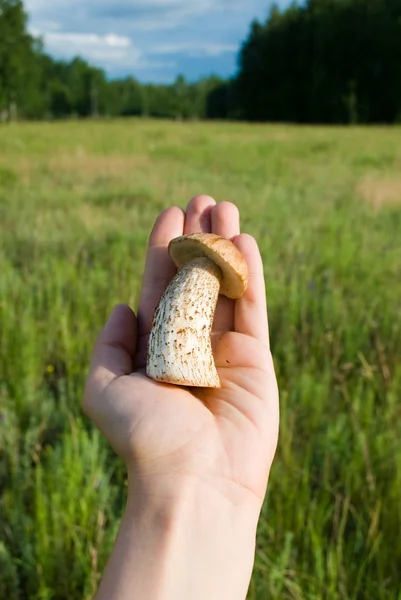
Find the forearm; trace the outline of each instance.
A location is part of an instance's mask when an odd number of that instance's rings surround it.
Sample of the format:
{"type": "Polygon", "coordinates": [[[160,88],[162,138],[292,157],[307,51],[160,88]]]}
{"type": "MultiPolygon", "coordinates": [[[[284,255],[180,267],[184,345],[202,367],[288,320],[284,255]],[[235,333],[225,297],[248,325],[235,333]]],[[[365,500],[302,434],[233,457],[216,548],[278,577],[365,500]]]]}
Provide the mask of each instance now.
{"type": "Polygon", "coordinates": [[[127,506],[116,542],[101,584],[96,600],[189,600],[245,600],[253,567],[258,510],[254,505],[240,504],[234,505],[223,495],[201,484],[191,484],[184,486],[170,498],[144,497],[129,494],[127,506]]]}

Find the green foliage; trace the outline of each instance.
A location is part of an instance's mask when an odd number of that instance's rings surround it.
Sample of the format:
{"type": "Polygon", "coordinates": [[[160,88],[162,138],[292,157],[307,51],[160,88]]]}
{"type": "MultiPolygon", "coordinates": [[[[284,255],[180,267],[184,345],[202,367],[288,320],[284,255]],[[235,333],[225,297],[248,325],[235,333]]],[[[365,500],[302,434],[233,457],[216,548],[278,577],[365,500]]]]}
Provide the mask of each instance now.
{"type": "Polygon", "coordinates": [[[0,0],[0,113],[5,108],[15,112],[16,108],[24,94],[31,86],[33,82],[31,70],[35,63],[34,40],[26,31],[27,17],[23,8],[22,0],[0,0]]]}
{"type": "Polygon", "coordinates": [[[7,167],[1,166],[0,167],[0,190],[3,188],[7,189],[8,188],[13,186],[17,183],[18,179],[18,175],[15,172],[15,171],[7,167]]]}
{"type": "Polygon", "coordinates": [[[257,237],[264,260],[272,344],[281,395],[281,427],[279,448],[259,526],[255,568],[248,600],[393,600],[400,597],[401,523],[400,393],[401,389],[400,280],[399,232],[401,228],[400,134],[397,129],[304,128],[236,124],[172,123],[142,119],[120,121],[25,124],[2,129],[0,148],[0,422],[0,598],[88,600],[92,597],[118,528],[125,501],[125,468],[81,412],[81,396],[94,339],[115,302],[137,303],[148,233],[158,212],[170,204],[184,205],[199,189],[239,205],[244,229],[257,237]]]}
{"type": "Polygon", "coordinates": [[[9,553],[3,542],[0,542],[0,597],[9,599],[10,600],[18,600],[19,596],[19,585],[16,565],[9,553]]]}
{"type": "Polygon", "coordinates": [[[247,119],[323,123],[393,123],[399,118],[401,102],[401,72],[399,68],[401,57],[401,3],[397,0],[310,0],[292,4],[282,12],[274,5],[265,24],[253,23],[248,37],[242,47],[239,58],[239,74],[236,82],[237,98],[241,116],[247,119]]]}

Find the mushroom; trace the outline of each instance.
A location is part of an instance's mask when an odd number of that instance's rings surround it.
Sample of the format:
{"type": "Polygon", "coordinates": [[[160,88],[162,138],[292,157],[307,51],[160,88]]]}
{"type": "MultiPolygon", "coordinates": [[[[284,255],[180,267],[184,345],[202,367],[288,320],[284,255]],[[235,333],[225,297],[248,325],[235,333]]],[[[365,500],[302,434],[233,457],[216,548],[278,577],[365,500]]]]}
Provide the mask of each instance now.
{"type": "Polygon", "coordinates": [[[246,290],[248,271],[246,262],[242,254],[231,241],[211,233],[197,233],[177,237],[169,243],[169,253],[179,270],[168,286],[156,309],[149,339],[146,372],[148,376],[156,381],[185,386],[217,388],[221,387],[220,381],[214,361],[211,344],[211,333],[215,310],[219,293],[233,299],[241,297],[246,290]]]}

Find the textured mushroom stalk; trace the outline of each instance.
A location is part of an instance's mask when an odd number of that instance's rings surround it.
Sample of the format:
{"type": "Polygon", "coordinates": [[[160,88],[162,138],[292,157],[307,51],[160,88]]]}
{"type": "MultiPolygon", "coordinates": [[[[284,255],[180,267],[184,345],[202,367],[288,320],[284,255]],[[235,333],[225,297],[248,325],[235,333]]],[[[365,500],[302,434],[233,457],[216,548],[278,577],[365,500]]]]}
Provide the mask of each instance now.
{"type": "Polygon", "coordinates": [[[221,270],[211,259],[202,257],[193,259],[180,269],[167,288],[156,310],[150,335],[146,371],[148,376],[157,381],[186,386],[220,388],[220,382],[214,361],[211,344],[211,333],[215,310],[219,293],[222,274],[221,270]]]}
{"type": "Polygon", "coordinates": [[[240,298],[246,290],[247,286],[248,271],[245,259],[233,242],[211,233],[194,233],[177,237],[170,241],[168,248],[169,254],[179,271],[167,288],[156,310],[149,339],[146,372],[149,377],[157,381],[186,386],[220,388],[220,381],[214,362],[211,345],[211,333],[215,310],[219,293],[233,300],[240,298]]]}

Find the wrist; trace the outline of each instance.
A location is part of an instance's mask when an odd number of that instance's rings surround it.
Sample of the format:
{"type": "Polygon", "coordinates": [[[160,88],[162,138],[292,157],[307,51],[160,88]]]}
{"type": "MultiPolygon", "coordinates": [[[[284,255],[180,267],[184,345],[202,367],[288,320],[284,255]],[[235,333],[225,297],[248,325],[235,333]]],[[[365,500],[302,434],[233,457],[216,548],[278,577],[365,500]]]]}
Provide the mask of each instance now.
{"type": "Polygon", "coordinates": [[[153,586],[151,592],[147,590],[147,597],[179,600],[190,597],[194,600],[226,600],[244,600],[249,585],[254,559],[256,531],[260,508],[260,502],[242,489],[228,495],[221,490],[195,478],[178,477],[168,483],[144,481],[129,475],[128,498],[124,522],[134,529],[138,540],[147,545],[143,558],[147,552],[152,556],[153,586]]]}

